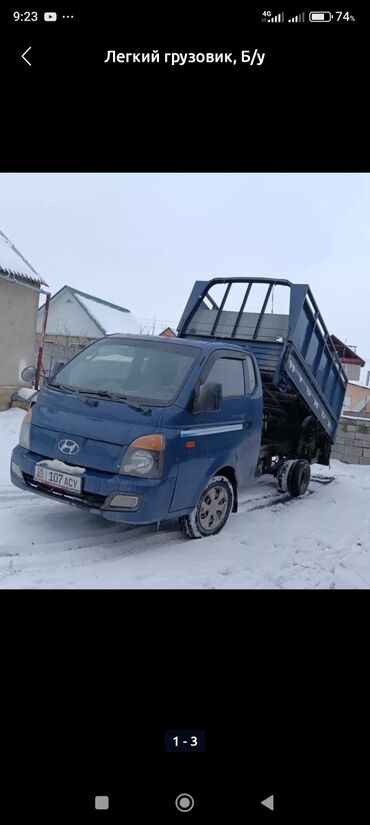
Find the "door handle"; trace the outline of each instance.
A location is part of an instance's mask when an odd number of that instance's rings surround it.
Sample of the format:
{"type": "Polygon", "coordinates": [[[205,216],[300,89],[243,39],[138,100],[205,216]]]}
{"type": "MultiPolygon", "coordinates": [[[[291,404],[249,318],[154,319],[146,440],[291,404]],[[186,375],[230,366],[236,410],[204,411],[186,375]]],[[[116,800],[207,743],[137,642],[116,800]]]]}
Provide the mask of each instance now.
{"type": "Polygon", "coordinates": [[[252,417],[248,417],[248,419],[246,421],[246,426],[248,429],[252,427],[253,421],[252,417]]]}

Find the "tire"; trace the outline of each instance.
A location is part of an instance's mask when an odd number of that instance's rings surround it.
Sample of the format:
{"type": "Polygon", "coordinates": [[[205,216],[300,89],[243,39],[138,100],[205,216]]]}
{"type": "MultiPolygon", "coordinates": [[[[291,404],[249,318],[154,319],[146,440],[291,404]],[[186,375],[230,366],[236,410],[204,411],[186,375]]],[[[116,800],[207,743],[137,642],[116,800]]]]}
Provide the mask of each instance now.
{"type": "Polygon", "coordinates": [[[226,476],[214,476],[200,496],[198,504],[190,514],[180,517],[179,521],[182,532],[188,537],[193,539],[212,536],[220,532],[226,524],[234,503],[234,492],[232,484],[226,476]]]}
{"type": "Polygon", "coordinates": [[[289,474],[288,481],[288,489],[292,497],[297,497],[305,494],[309,486],[311,474],[310,466],[309,462],[303,459],[299,459],[294,462],[289,474]]]}
{"type": "Polygon", "coordinates": [[[296,461],[292,460],[285,460],[280,467],[278,471],[276,476],[277,482],[277,487],[279,492],[284,493],[288,492],[289,488],[288,486],[289,482],[289,477],[292,467],[296,461]]]}

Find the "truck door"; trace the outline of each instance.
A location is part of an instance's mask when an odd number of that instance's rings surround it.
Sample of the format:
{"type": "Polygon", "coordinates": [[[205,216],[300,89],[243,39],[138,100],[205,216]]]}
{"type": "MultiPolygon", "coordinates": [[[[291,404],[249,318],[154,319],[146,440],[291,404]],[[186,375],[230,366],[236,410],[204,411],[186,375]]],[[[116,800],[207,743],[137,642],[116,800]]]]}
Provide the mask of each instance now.
{"type": "Polygon", "coordinates": [[[262,423],[262,390],[258,372],[250,355],[244,355],[228,351],[218,351],[211,356],[206,365],[200,379],[201,383],[221,383],[223,398],[220,411],[202,412],[194,416],[190,411],[185,411],[185,422],[181,432],[180,459],[176,486],[171,509],[175,510],[194,505],[198,499],[200,493],[214,470],[226,465],[233,467],[239,484],[245,484],[254,477],[260,447],[262,423]],[[194,446],[186,449],[188,443],[194,442],[194,446]]]}

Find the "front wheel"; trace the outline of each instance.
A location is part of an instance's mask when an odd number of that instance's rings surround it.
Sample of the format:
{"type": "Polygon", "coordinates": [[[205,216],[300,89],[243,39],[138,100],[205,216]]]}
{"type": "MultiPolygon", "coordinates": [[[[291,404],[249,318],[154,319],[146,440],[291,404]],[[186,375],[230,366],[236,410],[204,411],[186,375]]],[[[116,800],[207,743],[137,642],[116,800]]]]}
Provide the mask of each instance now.
{"type": "Polygon", "coordinates": [[[179,521],[181,529],[189,538],[200,538],[214,535],[220,532],[226,523],[234,503],[234,491],[231,483],[227,477],[223,476],[215,476],[211,480],[201,495],[197,505],[192,512],[188,515],[180,517],[179,521]]]}

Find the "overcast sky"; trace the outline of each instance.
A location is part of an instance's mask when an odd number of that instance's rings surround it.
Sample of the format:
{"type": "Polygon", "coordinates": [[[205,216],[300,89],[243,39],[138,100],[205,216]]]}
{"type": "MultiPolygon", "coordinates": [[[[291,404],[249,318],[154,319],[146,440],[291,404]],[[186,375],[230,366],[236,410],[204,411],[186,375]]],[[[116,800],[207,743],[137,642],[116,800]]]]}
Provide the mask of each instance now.
{"type": "Polygon", "coordinates": [[[27,174],[1,173],[0,178],[0,227],[49,285],[52,293],[67,284],[128,308],[139,318],[159,318],[176,325],[194,280],[227,275],[275,276],[309,284],[331,333],[356,346],[359,354],[370,362],[369,300],[370,296],[369,260],[370,232],[370,174],[27,174]]]}

